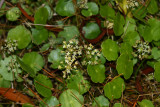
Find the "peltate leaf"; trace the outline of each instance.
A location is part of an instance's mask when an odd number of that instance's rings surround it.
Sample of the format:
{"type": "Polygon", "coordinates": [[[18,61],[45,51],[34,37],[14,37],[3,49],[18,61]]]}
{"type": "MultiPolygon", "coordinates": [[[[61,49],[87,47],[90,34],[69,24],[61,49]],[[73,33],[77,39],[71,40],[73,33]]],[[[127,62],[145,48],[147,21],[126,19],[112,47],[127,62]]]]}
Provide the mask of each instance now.
{"type": "Polygon", "coordinates": [[[86,9],[88,10],[84,9],[81,11],[82,15],[86,16],[86,17],[98,14],[99,10],[98,5],[94,2],[88,2],[87,5],[88,5],[88,9],[86,9]]]}
{"type": "Polygon", "coordinates": [[[121,54],[119,58],[117,59],[117,63],[116,68],[118,72],[118,74],[123,74],[125,79],[129,79],[133,72],[133,61],[131,60],[130,59],[128,54],[121,54]]]}
{"type": "Polygon", "coordinates": [[[101,83],[104,81],[105,77],[105,66],[101,64],[97,64],[99,65],[88,65],[87,67],[87,71],[89,75],[90,76],[92,81],[96,83],[98,82],[101,83]]]}
{"type": "Polygon", "coordinates": [[[31,35],[30,31],[23,26],[22,25],[18,25],[20,26],[17,26],[14,28],[10,30],[9,30],[7,38],[7,40],[11,39],[9,40],[17,40],[19,50],[20,49],[26,48],[31,41],[31,35]]]}
{"type": "Polygon", "coordinates": [[[115,79],[110,82],[109,82],[104,86],[104,90],[105,96],[109,98],[111,100],[115,99],[119,99],[121,97],[122,93],[125,89],[125,84],[123,79],[119,77],[115,79]]]}
{"type": "Polygon", "coordinates": [[[10,21],[15,21],[20,17],[21,13],[21,12],[18,7],[15,7],[11,8],[11,9],[7,11],[6,16],[6,18],[10,21]]]}
{"type": "Polygon", "coordinates": [[[34,71],[35,72],[39,71],[40,70],[41,70],[44,65],[44,60],[42,56],[36,52],[31,52],[29,53],[25,53],[22,59],[23,62],[27,65],[31,67],[34,71]]]}
{"type": "Polygon", "coordinates": [[[69,17],[75,14],[74,6],[72,0],[58,0],[58,2],[56,6],[56,11],[59,15],[64,16],[69,16],[69,17]]]}
{"type": "Polygon", "coordinates": [[[32,29],[32,33],[33,43],[36,43],[34,44],[39,45],[46,41],[48,38],[48,31],[45,29],[32,29]]]}
{"type": "Polygon", "coordinates": [[[100,33],[101,32],[99,27],[98,24],[97,24],[93,22],[89,22],[91,23],[87,23],[85,27],[84,25],[82,32],[84,32],[84,34],[85,38],[90,39],[95,39],[97,36],[98,38],[98,36],[100,33]]]}
{"type": "Polygon", "coordinates": [[[104,41],[103,41],[101,45],[103,55],[105,56],[107,60],[112,61],[117,59],[118,55],[119,48],[116,42],[111,40],[112,39],[108,39],[104,41]]]}

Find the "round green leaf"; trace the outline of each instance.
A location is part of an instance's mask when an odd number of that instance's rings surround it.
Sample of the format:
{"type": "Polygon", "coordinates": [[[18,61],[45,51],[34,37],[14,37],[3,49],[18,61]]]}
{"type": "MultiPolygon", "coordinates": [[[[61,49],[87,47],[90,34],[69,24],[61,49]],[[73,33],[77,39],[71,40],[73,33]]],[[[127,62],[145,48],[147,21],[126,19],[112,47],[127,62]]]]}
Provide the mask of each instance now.
{"type": "Polygon", "coordinates": [[[62,65],[60,62],[65,60],[64,56],[61,54],[61,49],[55,49],[57,50],[52,50],[48,57],[48,62],[51,62],[52,63],[51,67],[54,69],[57,69],[59,65],[62,65]]]}
{"type": "Polygon", "coordinates": [[[99,83],[97,82],[102,83],[105,79],[105,66],[101,64],[97,65],[88,65],[87,67],[87,71],[89,75],[90,76],[92,81],[96,83],[99,83]]]}
{"type": "Polygon", "coordinates": [[[92,107],[109,107],[110,101],[109,103],[108,99],[101,95],[101,96],[95,98],[96,101],[93,102],[92,107]],[[98,104],[97,105],[97,103],[98,103],[98,104]]]}
{"type": "MultiPolygon", "coordinates": [[[[44,7],[42,7],[38,9],[35,13],[34,20],[34,24],[46,24],[46,23],[48,19],[48,15],[49,17],[48,10],[44,7]]],[[[40,29],[44,28],[44,26],[36,25],[37,30],[38,29],[40,29]]]]}
{"type": "Polygon", "coordinates": [[[153,103],[149,100],[143,99],[145,100],[143,100],[140,102],[137,103],[141,106],[139,107],[154,107],[153,103]]]}
{"type": "Polygon", "coordinates": [[[77,27],[75,26],[67,26],[69,27],[64,27],[64,31],[59,32],[58,37],[62,37],[66,39],[66,41],[68,41],[76,36],[79,36],[79,31],[77,27]]]}
{"type": "Polygon", "coordinates": [[[84,33],[85,38],[90,39],[95,39],[97,36],[98,38],[98,36],[100,33],[101,32],[99,27],[98,24],[97,24],[93,22],[89,22],[91,23],[87,23],[86,26],[85,25],[82,29],[82,33],[83,31],[84,33]]]}
{"type": "Polygon", "coordinates": [[[59,15],[64,16],[69,16],[69,17],[75,14],[74,6],[72,0],[58,0],[58,2],[56,6],[56,11],[59,15]]]}
{"type": "Polygon", "coordinates": [[[41,103],[40,103],[40,107],[55,107],[59,105],[59,102],[55,96],[51,96],[43,99],[43,101],[41,101],[41,103]],[[45,101],[43,102],[43,101],[45,101]],[[44,103],[44,102],[46,102],[44,103]]]}
{"type": "Polygon", "coordinates": [[[117,59],[118,55],[119,48],[116,42],[111,40],[112,39],[108,39],[104,41],[103,41],[101,45],[103,55],[105,56],[108,61],[112,61],[117,59]]]}
{"type": "Polygon", "coordinates": [[[11,39],[9,40],[17,40],[19,50],[20,49],[26,48],[31,41],[31,35],[30,31],[23,26],[22,25],[18,25],[20,26],[17,26],[14,28],[10,30],[9,30],[7,38],[7,40],[11,39]]]}
{"type": "Polygon", "coordinates": [[[118,74],[123,74],[125,79],[129,79],[133,72],[133,61],[131,60],[130,59],[128,54],[121,54],[119,58],[117,59],[117,63],[116,68],[118,72],[118,74]]]}
{"type": "Polygon", "coordinates": [[[116,103],[112,106],[115,107],[122,107],[124,106],[120,103],[116,103]]]}
{"type": "Polygon", "coordinates": [[[109,7],[107,3],[106,5],[100,5],[100,14],[103,18],[107,18],[108,20],[108,18],[113,20],[115,16],[115,12],[113,8],[109,7]]]}
{"type": "Polygon", "coordinates": [[[99,9],[97,4],[94,2],[89,2],[87,3],[88,9],[86,9],[88,10],[84,9],[81,11],[82,15],[86,16],[86,17],[98,14],[99,9]]]}
{"type": "Polygon", "coordinates": [[[42,74],[37,74],[39,75],[34,78],[34,83],[35,87],[39,94],[40,94],[45,97],[48,97],[52,95],[51,88],[53,88],[53,86],[51,80],[46,76],[42,74]]]}
{"type": "Polygon", "coordinates": [[[139,40],[140,40],[139,34],[135,31],[130,31],[124,36],[123,41],[128,43],[132,46],[135,45],[136,41],[139,40]]]}
{"type": "Polygon", "coordinates": [[[160,69],[160,62],[156,62],[154,66],[154,70],[155,70],[154,74],[155,80],[156,78],[156,81],[160,82],[160,71],[159,73],[160,69]]]}
{"type": "Polygon", "coordinates": [[[7,11],[6,16],[6,18],[10,21],[15,21],[20,17],[21,13],[21,12],[18,7],[13,7],[15,8],[11,8],[11,9],[7,11]]]}
{"type": "Polygon", "coordinates": [[[29,53],[25,53],[22,59],[23,62],[27,65],[28,65],[36,72],[40,70],[41,70],[44,65],[44,60],[42,56],[36,52],[31,52],[29,53]]]}
{"type": "Polygon", "coordinates": [[[104,90],[105,96],[109,98],[111,100],[115,99],[119,99],[120,98],[122,93],[125,89],[125,84],[123,79],[119,77],[115,79],[110,82],[109,82],[104,86],[104,90]]]}
{"type": "Polygon", "coordinates": [[[59,100],[62,105],[60,106],[63,107],[82,107],[84,100],[83,96],[81,95],[76,91],[72,89],[69,89],[65,91],[60,95],[59,100]]]}
{"type": "Polygon", "coordinates": [[[33,43],[36,43],[34,44],[39,45],[46,41],[48,38],[48,31],[45,29],[32,29],[32,31],[33,43]]]}
{"type": "Polygon", "coordinates": [[[82,74],[78,73],[77,75],[73,75],[70,77],[71,78],[67,80],[67,86],[69,89],[73,89],[77,91],[81,94],[83,94],[87,92],[90,88],[90,85],[88,81],[83,78],[82,74]]]}

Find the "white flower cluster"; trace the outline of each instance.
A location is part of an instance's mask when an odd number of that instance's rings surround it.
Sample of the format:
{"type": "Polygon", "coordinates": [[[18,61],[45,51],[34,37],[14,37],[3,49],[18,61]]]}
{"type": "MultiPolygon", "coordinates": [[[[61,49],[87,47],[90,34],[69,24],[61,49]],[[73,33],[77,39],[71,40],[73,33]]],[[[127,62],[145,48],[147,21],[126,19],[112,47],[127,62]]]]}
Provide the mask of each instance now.
{"type": "Polygon", "coordinates": [[[101,54],[99,50],[98,49],[94,49],[94,46],[91,44],[88,45],[90,46],[84,45],[84,49],[86,53],[86,56],[81,63],[82,63],[83,66],[87,66],[89,64],[90,65],[94,65],[98,64],[99,61],[98,61],[100,58],[101,54]]]}
{"type": "Polygon", "coordinates": [[[136,57],[137,57],[141,60],[148,57],[151,52],[151,49],[148,42],[142,42],[144,41],[137,40],[135,45],[133,46],[136,50],[137,51],[133,52],[133,56],[136,57]]]}
{"type": "Polygon", "coordinates": [[[114,23],[107,20],[107,21],[104,22],[104,26],[108,28],[108,29],[112,29],[114,24],[114,23]]]}
{"type": "Polygon", "coordinates": [[[7,66],[8,71],[17,72],[17,69],[20,68],[20,64],[17,62],[15,58],[13,58],[9,63],[7,66]]]}
{"type": "MultiPolygon", "coordinates": [[[[79,62],[76,60],[79,59],[82,55],[82,51],[83,47],[81,46],[79,46],[79,41],[76,39],[71,39],[68,44],[66,41],[63,41],[63,47],[65,50],[61,52],[64,53],[65,53],[65,63],[66,63],[65,70],[63,72],[64,75],[63,76],[65,79],[66,75],[67,74],[71,73],[72,70],[74,70],[76,71],[77,70],[77,66],[79,62]]],[[[58,69],[62,68],[60,67],[62,66],[58,66],[58,69]]],[[[64,62],[60,62],[63,63],[64,63],[64,62]]]]}
{"type": "Polygon", "coordinates": [[[134,8],[139,6],[139,4],[137,0],[127,0],[127,6],[126,6],[129,10],[129,8],[134,9],[134,8]]]}
{"type": "MultiPolygon", "coordinates": [[[[88,64],[93,65],[98,64],[101,54],[99,50],[98,49],[94,49],[94,46],[92,44],[81,46],[83,45],[80,45],[78,40],[76,39],[71,39],[69,42],[63,41],[63,49],[65,50],[60,52],[64,53],[65,57],[65,61],[59,62],[63,65],[65,65],[65,70],[61,72],[63,72],[63,77],[66,78],[66,75],[71,73],[71,71],[78,71],[78,67],[80,63],[80,61],[83,66],[87,66],[88,64]],[[79,60],[83,59],[82,60],[82,61],[79,60]],[[86,54],[81,54],[84,53],[86,54]]],[[[62,69],[64,68],[60,65],[59,64],[58,69],[62,69]]]]}
{"type": "Polygon", "coordinates": [[[5,40],[5,42],[3,46],[1,46],[1,51],[7,52],[9,54],[14,53],[17,49],[17,47],[18,45],[16,40],[10,41],[12,40],[5,40]]]}
{"type": "Polygon", "coordinates": [[[87,4],[88,0],[79,0],[81,1],[77,2],[78,7],[82,9],[88,9],[88,5],[87,4]]]}

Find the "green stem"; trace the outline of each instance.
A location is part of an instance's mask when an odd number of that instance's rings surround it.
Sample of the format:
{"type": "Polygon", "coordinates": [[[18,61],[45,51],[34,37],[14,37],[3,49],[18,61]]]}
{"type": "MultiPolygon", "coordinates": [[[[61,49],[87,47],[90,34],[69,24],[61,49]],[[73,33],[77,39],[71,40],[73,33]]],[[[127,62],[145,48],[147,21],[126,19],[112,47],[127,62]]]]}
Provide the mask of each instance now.
{"type": "Polygon", "coordinates": [[[143,64],[145,60],[146,59],[142,60],[142,61],[138,67],[135,73],[135,80],[137,75],[138,73],[138,72],[143,64]]]}

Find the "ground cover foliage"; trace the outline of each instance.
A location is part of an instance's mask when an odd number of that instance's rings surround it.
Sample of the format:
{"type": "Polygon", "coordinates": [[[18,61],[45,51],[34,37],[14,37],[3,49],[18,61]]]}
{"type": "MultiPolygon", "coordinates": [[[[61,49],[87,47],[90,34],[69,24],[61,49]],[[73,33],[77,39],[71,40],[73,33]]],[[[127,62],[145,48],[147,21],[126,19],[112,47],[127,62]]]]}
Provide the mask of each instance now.
{"type": "Polygon", "coordinates": [[[160,83],[160,48],[160,12],[159,10],[160,0],[5,0],[1,0],[0,3],[0,96],[0,107],[20,107],[18,106],[27,107],[82,107],[160,107],[160,83]]]}

